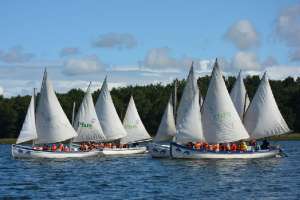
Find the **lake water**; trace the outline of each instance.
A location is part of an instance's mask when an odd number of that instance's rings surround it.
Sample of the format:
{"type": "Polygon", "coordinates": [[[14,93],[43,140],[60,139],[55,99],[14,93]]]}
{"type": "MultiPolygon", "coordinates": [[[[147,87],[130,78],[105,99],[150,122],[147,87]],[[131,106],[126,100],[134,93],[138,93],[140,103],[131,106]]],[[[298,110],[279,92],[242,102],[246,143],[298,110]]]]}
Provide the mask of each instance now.
{"type": "Polygon", "coordinates": [[[10,145],[0,145],[0,199],[6,198],[21,199],[91,199],[214,199],[300,199],[300,141],[296,142],[278,142],[284,149],[289,157],[268,159],[248,160],[187,160],[153,159],[148,155],[142,155],[126,157],[107,157],[79,160],[16,160],[11,157],[10,145]]]}

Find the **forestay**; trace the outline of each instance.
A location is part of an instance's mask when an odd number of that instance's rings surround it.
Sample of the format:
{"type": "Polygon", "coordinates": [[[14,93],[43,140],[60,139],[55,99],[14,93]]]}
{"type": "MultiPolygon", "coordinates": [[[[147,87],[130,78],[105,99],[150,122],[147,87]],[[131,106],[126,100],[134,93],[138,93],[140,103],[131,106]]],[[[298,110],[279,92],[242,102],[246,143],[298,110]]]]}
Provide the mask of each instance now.
{"type": "Polygon", "coordinates": [[[183,94],[181,98],[177,113],[176,124],[176,130],[177,128],[175,139],[177,143],[184,143],[191,142],[200,141],[204,140],[202,127],[200,110],[199,99],[199,90],[196,79],[194,75],[194,70],[192,65],[188,76],[186,85],[183,91],[183,94]]]}
{"type": "Polygon", "coordinates": [[[127,133],[128,134],[124,137],[120,139],[122,140],[120,142],[123,144],[132,143],[138,141],[146,140],[151,139],[151,137],[145,128],[141,120],[136,107],[133,97],[131,96],[126,112],[123,122],[123,125],[127,133]]]}
{"type": "Polygon", "coordinates": [[[126,136],[127,134],[117,113],[112,100],[110,93],[108,89],[107,81],[107,77],[106,77],[102,85],[101,91],[95,106],[97,115],[101,126],[107,141],[110,141],[119,139],[126,136]]]}
{"type": "Polygon", "coordinates": [[[236,141],[249,138],[249,136],[235,108],[228,92],[220,70],[216,60],[213,70],[211,78],[209,85],[203,105],[202,112],[202,119],[204,134],[206,141],[213,144],[220,143],[224,143],[236,141]]]}
{"type": "Polygon", "coordinates": [[[283,134],[291,131],[290,130],[284,119],[281,114],[275,100],[268,80],[267,73],[265,73],[256,92],[252,101],[248,109],[245,114],[244,121],[245,126],[249,133],[251,137],[256,139],[270,136],[283,134]]]}
{"type": "Polygon", "coordinates": [[[16,142],[17,144],[37,139],[37,135],[35,119],[35,108],[34,93],[31,98],[31,99],[27,112],[25,119],[23,123],[22,128],[20,132],[19,136],[16,142]]]}
{"type": "Polygon", "coordinates": [[[74,127],[78,134],[78,136],[73,140],[74,142],[95,141],[104,141],[105,139],[100,123],[97,116],[92,97],[92,94],[90,89],[91,83],[90,84],[87,89],[86,93],[80,106],[74,122],[74,127]]]}
{"type": "Polygon", "coordinates": [[[172,94],[170,97],[167,105],[162,118],[157,132],[156,135],[153,140],[155,141],[153,142],[171,142],[176,133],[176,129],[173,111],[172,100],[172,94]]]}
{"type": "Polygon", "coordinates": [[[77,136],[76,132],[73,128],[63,110],[55,94],[51,81],[48,79],[46,70],[45,70],[39,99],[37,107],[36,116],[36,123],[37,133],[38,137],[35,143],[43,144],[44,143],[54,143],[64,141],[72,138],[77,136]]]}
{"type": "Polygon", "coordinates": [[[236,109],[241,119],[243,120],[243,116],[245,112],[246,109],[248,108],[250,101],[248,96],[246,90],[241,73],[241,70],[236,80],[230,93],[231,98],[236,109]]]}

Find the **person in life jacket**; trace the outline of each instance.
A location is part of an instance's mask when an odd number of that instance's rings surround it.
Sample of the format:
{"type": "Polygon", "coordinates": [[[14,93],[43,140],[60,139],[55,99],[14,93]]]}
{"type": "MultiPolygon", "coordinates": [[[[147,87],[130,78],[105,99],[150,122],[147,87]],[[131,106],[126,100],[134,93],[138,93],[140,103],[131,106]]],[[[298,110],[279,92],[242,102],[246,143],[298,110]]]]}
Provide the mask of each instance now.
{"type": "Polygon", "coordinates": [[[232,143],[230,148],[232,152],[233,151],[236,151],[237,149],[237,145],[234,143],[232,143]]]}
{"type": "Polygon", "coordinates": [[[52,151],[56,151],[57,149],[57,147],[55,143],[53,144],[52,145],[52,149],[51,147],[52,151]]]}
{"type": "Polygon", "coordinates": [[[228,151],[232,150],[231,149],[230,143],[227,143],[225,146],[225,150],[228,151]]]}
{"type": "Polygon", "coordinates": [[[200,150],[202,145],[202,143],[200,142],[198,142],[194,145],[195,149],[200,150]]]}
{"type": "Polygon", "coordinates": [[[245,152],[246,150],[247,152],[247,146],[245,141],[242,141],[240,145],[240,150],[245,152]]]}
{"type": "Polygon", "coordinates": [[[64,151],[64,147],[62,143],[61,143],[58,148],[58,151],[64,151]]]}
{"type": "Polygon", "coordinates": [[[65,152],[69,152],[70,150],[68,146],[65,146],[64,149],[65,152]]]}

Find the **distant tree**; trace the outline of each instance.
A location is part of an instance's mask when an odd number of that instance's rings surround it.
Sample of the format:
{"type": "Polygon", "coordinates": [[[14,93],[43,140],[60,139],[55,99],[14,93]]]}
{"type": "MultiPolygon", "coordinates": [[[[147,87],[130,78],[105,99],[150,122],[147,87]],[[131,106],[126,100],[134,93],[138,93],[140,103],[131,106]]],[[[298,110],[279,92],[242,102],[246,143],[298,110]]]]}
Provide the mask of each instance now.
{"type": "MultiPolygon", "coordinates": [[[[165,85],[159,84],[151,84],[143,86],[134,85],[125,87],[113,88],[111,91],[111,95],[115,106],[121,120],[124,118],[129,100],[131,95],[133,96],[140,116],[146,128],[151,135],[155,135],[165,108],[167,104],[169,97],[174,90],[174,80],[172,83],[165,85]]],[[[300,132],[300,77],[295,80],[292,77],[288,77],[283,80],[271,80],[270,83],[273,93],[279,108],[290,128],[297,132],[300,132]]],[[[30,100],[30,96],[21,96],[6,98],[0,95],[0,138],[13,138],[17,137],[22,126],[30,100]]],[[[83,98],[85,92],[80,89],[71,89],[70,91],[64,94],[57,94],[59,100],[61,105],[69,119],[71,122],[72,114],[73,102],[76,102],[76,113],[83,98]]],[[[250,100],[252,99],[260,82],[259,76],[247,76],[244,81],[250,100]]],[[[202,97],[205,98],[210,79],[210,76],[205,76],[198,79],[197,81],[202,97]]],[[[184,80],[177,80],[177,107],[179,104],[186,81],[184,80]]],[[[235,77],[226,77],[225,82],[229,92],[231,90],[236,79],[235,77]]],[[[101,90],[96,90],[92,95],[95,104],[101,90]]],[[[39,100],[39,93],[36,99],[39,100]]]]}

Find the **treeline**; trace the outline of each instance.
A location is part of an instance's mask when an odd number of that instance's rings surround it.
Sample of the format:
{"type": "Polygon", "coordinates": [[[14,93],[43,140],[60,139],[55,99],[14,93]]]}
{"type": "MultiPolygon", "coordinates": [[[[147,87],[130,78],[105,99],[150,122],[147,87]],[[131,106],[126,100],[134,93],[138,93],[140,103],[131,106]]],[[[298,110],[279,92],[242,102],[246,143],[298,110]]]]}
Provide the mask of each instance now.
{"type": "MultiPolygon", "coordinates": [[[[174,91],[173,83],[172,83],[165,86],[161,84],[152,84],[144,86],[132,86],[116,88],[112,89],[111,94],[118,113],[121,119],[123,119],[130,96],[134,96],[135,102],[141,118],[146,128],[150,134],[154,135],[159,125],[161,118],[170,95],[174,91]]],[[[270,82],[273,92],[275,98],[280,110],[288,124],[290,128],[296,132],[300,132],[300,78],[294,79],[289,77],[284,80],[271,80],[270,82]]],[[[21,96],[6,98],[0,96],[0,138],[16,138],[18,135],[25,117],[31,96],[21,96]]],[[[72,117],[72,113],[73,101],[77,104],[76,109],[77,110],[84,96],[84,92],[80,89],[71,89],[68,93],[62,94],[57,94],[59,100],[70,121],[72,117]]],[[[260,80],[258,76],[247,76],[244,80],[250,100],[252,98],[259,84],[260,80]]],[[[209,82],[210,76],[206,76],[198,79],[198,83],[202,96],[205,97],[209,82]]],[[[177,84],[178,86],[178,101],[179,101],[185,84],[185,80],[179,80],[177,84]]],[[[235,81],[235,77],[228,77],[226,80],[226,84],[229,91],[230,91],[235,81]]],[[[100,91],[98,90],[93,93],[94,102],[95,103],[100,91]]]]}

